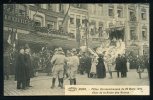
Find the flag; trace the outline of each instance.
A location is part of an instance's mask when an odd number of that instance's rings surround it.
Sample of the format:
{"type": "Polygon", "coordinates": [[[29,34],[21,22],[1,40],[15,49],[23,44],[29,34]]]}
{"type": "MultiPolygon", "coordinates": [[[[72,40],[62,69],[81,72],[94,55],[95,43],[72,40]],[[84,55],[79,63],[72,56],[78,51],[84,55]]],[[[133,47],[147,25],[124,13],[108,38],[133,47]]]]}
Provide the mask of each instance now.
{"type": "Polygon", "coordinates": [[[68,13],[70,9],[70,5],[69,3],[69,7],[66,13],[62,22],[62,26],[64,24],[65,20],[68,20],[69,18],[68,13]]]}
{"type": "Polygon", "coordinates": [[[14,47],[16,46],[18,38],[17,29],[14,33],[12,28],[12,31],[9,31],[8,39],[7,42],[14,47]]]}

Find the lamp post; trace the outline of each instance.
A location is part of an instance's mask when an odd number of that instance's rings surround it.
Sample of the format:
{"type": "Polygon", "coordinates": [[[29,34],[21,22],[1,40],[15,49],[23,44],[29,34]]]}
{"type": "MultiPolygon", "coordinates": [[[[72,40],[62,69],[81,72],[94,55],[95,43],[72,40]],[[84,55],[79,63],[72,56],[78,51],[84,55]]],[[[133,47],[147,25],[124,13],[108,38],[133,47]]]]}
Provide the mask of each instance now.
{"type": "Polygon", "coordinates": [[[85,25],[85,29],[86,35],[85,33],[86,37],[85,40],[86,38],[85,44],[86,42],[86,50],[88,50],[88,31],[89,33],[88,28],[89,24],[88,26],[89,22],[88,19],[85,19],[84,21],[85,25]]]}
{"type": "Polygon", "coordinates": [[[80,23],[76,25],[77,34],[76,35],[76,40],[78,44],[78,50],[80,47],[80,38],[81,40],[80,32],[80,28],[81,24],[80,23]]]}

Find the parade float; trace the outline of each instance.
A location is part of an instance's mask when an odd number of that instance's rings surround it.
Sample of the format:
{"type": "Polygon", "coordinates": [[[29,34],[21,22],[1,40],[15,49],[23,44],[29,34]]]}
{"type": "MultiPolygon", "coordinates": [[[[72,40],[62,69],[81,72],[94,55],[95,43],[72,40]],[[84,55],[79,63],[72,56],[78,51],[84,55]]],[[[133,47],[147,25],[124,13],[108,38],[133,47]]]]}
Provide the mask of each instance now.
{"type": "MultiPolygon", "coordinates": [[[[109,61],[113,61],[111,62],[112,64],[112,71],[115,71],[115,61],[119,53],[120,55],[125,54],[125,42],[122,42],[122,40],[114,40],[112,41],[108,40],[106,41],[104,42],[106,43],[103,42],[100,47],[97,48],[95,52],[92,48],[89,48],[88,46],[88,52],[91,54],[95,54],[93,55],[97,56],[97,60],[98,59],[98,55],[102,54],[104,57],[104,61],[106,69],[107,72],[108,70],[107,64],[109,61]]],[[[80,47],[81,51],[81,52],[85,52],[87,51],[87,47],[86,46],[82,46],[80,47]]]]}

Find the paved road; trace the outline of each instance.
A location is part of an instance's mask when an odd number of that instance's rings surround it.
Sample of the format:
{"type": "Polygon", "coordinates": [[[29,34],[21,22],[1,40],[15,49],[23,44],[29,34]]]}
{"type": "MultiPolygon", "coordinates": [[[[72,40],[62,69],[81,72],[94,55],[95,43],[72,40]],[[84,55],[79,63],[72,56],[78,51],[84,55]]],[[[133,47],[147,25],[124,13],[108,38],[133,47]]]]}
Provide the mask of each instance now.
{"type": "MultiPolygon", "coordinates": [[[[61,89],[57,87],[57,80],[56,83],[56,87],[55,89],[51,89],[50,87],[51,85],[51,81],[52,77],[51,76],[47,76],[44,74],[39,74],[39,76],[31,79],[31,85],[34,86],[26,90],[17,90],[16,87],[16,80],[15,82],[12,75],[12,78],[9,80],[4,80],[4,96],[20,96],[25,95],[29,96],[36,95],[64,95],[64,89],[61,89]]],[[[128,77],[126,78],[117,78],[117,75],[114,71],[113,75],[113,79],[111,79],[110,80],[109,75],[107,72],[107,77],[104,79],[97,79],[87,78],[87,75],[77,75],[77,84],[80,85],[135,85],[139,86],[144,85],[149,85],[149,81],[147,71],[146,73],[146,69],[144,73],[142,73],[142,79],[139,79],[138,75],[135,70],[130,70],[128,73],[128,77]]],[[[65,85],[69,85],[69,80],[67,79],[65,79],[64,83],[65,85]]]]}

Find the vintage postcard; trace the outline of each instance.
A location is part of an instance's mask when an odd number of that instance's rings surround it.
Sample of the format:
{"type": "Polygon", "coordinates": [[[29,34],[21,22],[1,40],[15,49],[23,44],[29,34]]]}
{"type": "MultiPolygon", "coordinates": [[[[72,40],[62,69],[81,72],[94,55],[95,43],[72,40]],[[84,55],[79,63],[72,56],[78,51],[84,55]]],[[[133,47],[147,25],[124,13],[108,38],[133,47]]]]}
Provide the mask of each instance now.
{"type": "Polygon", "coordinates": [[[93,3],[95,4],[87,3],[76,3],[72,4],[64,3],[54,3],[56,4],[47,3],[45,4],[3,4],[3,43],[4,48],[3,53],[4,63],[3,67],[4,71],[4,96],[42,96],[65,95],[150,95],[150,64],[149,58],[150,54],[149,52],[150,46],[149,42],[150,32],[150,15],[149,11],[150,5],[146,3],[119,3],[93,3]]]}

